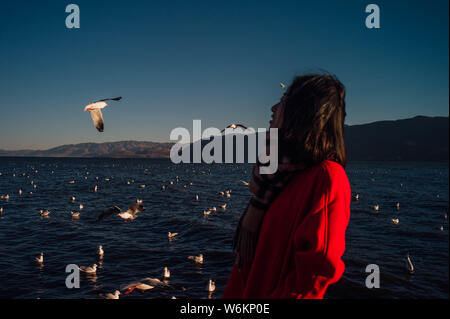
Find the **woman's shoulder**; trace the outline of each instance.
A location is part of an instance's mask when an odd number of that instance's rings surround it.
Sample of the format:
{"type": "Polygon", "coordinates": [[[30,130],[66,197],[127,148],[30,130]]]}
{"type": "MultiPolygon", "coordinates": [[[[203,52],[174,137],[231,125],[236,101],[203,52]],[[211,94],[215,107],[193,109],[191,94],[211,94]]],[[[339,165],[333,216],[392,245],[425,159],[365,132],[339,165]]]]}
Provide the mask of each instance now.
{"type": "Polygon", "coordinates": [[[350,193],[350,184],[346,173],[344,167],[340,164],[336,162],[328,160],[324,160],[319,166],[326,183],[330,192],[335,192],[342,193],[340,192],[350,193]]]}
{"type": "Polygon", "coordinates": [[[318,188],[331,190],[332,189],[350,189],[350,187],[347,175],[343,166],[335,161],[326,160],[321,163],[317,165],[311,167],[305,170],[303,174],[299,174],[296,179],[300,183],[309,182],[313,183],[318,188]]]}
{"type": "Polygon", "coordinates": [[[321,170],[332,180],[338,178],[343,178],[347,179],[347,176],[344,167],[340,164],[336,162],[329,160],[325,160],[319,165],[318,165],[320,169],[321,170]]]}

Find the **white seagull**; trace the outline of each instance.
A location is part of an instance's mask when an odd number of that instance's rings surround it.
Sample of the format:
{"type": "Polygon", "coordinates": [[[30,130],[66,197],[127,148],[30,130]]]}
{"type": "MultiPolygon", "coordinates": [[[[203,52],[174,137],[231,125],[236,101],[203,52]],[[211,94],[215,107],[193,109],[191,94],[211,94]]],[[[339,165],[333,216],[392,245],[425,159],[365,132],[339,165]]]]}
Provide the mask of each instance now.
{"type": "Polygon", "coordinates": [[[99,244],[98,249],[98,255],[100,259],[102,259],[104,255],[104,251],[101,244],[100,246],[99,244]]]}
{"type": "Polygon", "coordinates": [[[215,290],[215,282],[210,279],[208,285],[207,290],[210,292],[214,292],[215,290]]]}
{"type": "Polygon", "coordinates": [[[43,259],[44,254],[45,253],[41,252],[40,256],[41,257],[35,258],[35,260],[38,264],[42,265],[44,260],[43,259]]]}
{"type": "Polygon", "coordinates": [[[99,132],[103,132],[104,130],[104,123],[102,114],[101,109],[102,109],[108,105],[105,101],[117,101],[121,100],[122,97],[118,97],[116,98],[112,98],[100,100],[89,104],[85,107],[84,111],[90,111],[91,116],[95,127],[96,127],[99,132]]]}
{"type": "Polygon", "coordinates": [[[199,264],[203,264],[203,254],[199,254],[199,256],[188,256],[188,259],[195,261],[194,262],[199,264]]]}
{"type": "Polygon", "coordinates": [[[109,293],[105,295],[105,299],[119,299],[119,295],[121,294],[120,291],[117,290],[113,293],[115,294],[109,293]]]}
{"type": "Polygon", "coordinates": [[[78,219],[80,216],[80,212],[69,212],[71,213],[71,217],[75,219],[78,219]]]}
{"type": "Polygon", "coordinates": [[[170,270],[166,267],[164,267],[163,278],[164,279],[169,279],[170,277],[170,270]]]}
{"type": "Polygon", "coordinates": [[[178,233],[174,233],[168,232],[168,238],[171,239],[178,235],[178,233]]]}
{"type": "Polygon", "coordinates": [[[93,264],[93,266],[92,267],[86,266],[81,266],[80,265],[79,270],[83,272],[93,274],[91,273],[96,273],[97,268],[97,264],[93,264]]]}

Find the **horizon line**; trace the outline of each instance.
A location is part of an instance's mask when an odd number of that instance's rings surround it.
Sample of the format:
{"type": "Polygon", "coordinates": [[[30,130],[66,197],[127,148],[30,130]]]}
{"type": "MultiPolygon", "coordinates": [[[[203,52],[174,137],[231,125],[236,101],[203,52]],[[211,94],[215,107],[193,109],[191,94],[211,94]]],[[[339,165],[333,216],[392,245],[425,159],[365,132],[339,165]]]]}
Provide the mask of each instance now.
{"type": "MultiPolygon", "coordinates": [[[[121,140],[101,142],[89,142],[69,143],[65,143],[52,146],[49,146],[45,148],[18,148],[14,149],[0,148],[0,151],[12,152],[17,151],[47,151],[59,147],[64,146],[86,144],[101,144],[112,143],[135,142],[143,142],[163,144],[174,144],[178,142],[174,141],[163,141],[159,142],[150,140],[141,140],[129,139],[127,140],[121,140]]],[[[437,116],[418,115],[414,115],[416,116],[406,118],[402,118],[391,120],[380,120],[372,122],[357,124],[344,124],[344,126],[354,126],[367,125],[375,123],[384,122],[393,122],[397,121],[413,119],[418,117],[433,118],[449,118],[449,116],[435,115],[437,116]]],[[[190,142],[193,143],[199,140],[190,142]]]]}

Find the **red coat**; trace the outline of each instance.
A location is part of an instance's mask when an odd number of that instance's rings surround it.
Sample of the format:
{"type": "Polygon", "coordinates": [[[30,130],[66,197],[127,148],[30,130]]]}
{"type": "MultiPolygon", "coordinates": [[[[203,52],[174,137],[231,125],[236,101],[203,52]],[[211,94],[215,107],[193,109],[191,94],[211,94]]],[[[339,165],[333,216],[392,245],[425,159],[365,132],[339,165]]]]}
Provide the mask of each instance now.
{"type": "Polygon", "coordinates": [[[323,298],[328,285],[335,283],[340,279],[346,267],[341,259],[345,249],[345,232],[349,219],[350,211],[351,191],[347,176],[341,165],[331,161],[325,161],[321,164],[310,168],[298,174],[274,201],[266,213],[260,232],[254,259],[250,269],[246,268],[240,270],[234,265],[224,293],[224,298],[246,298],[263,299],[286,298],[323,298]]]}

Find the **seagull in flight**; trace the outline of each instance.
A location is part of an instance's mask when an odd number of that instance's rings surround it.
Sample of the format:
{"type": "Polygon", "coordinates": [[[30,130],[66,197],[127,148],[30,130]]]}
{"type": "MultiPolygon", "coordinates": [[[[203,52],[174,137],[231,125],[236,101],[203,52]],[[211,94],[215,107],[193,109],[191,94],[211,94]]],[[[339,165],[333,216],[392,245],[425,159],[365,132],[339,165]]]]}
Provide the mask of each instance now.
{"type": "Polygon", "coordinates": [[[104,130],[104,123],[102,114],[101,109],[102,109],[108,105],[105,101],[118,101],[122,99],[122,97],[118,97],[114,98],[110,98],[97,101],[89,104],[85,107],[84,111],[90,111],[91,116],[95,127],[96,127],[99,132],[103,132],[104,130]]]}
{"type": "Polygon", "coordinates": [[[227,128],[237,129],[235,128],[240,127],[244,129],[245,131],[247,128],[247,127],[241,124],[231,124],[221,131],[222,134],[227,128]]]}
{"type": "Polygon", "coordinates": [[[129,207],[127,211],[123,211],[117,206],[110,207],[109,209],[99,215],[97,221],[100,221],[114,214],[122,214],[122,218],[127,217],[124,219],[132,219],[132,220],[136,218],[136,214],[138,213],[147,210],[141,205],[136,203],[132,203],[129,207]]]}

